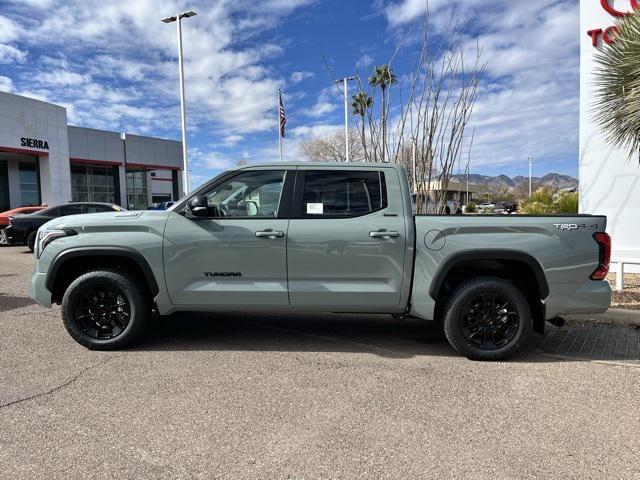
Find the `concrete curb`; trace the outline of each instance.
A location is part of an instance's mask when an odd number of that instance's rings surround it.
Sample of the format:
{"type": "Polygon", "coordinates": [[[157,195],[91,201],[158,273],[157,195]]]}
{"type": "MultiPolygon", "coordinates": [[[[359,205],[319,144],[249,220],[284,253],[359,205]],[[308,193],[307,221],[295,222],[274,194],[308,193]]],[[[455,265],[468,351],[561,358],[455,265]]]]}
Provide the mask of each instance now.
{"type": "Polygon", "coordinates": [[[640,325],[640,310],[616,309],[613,308],[604,313],[600,314],[562,315],[565,320],[570,322],[593,321],[600,323],[610,323],[632,325],[640,325]]]}

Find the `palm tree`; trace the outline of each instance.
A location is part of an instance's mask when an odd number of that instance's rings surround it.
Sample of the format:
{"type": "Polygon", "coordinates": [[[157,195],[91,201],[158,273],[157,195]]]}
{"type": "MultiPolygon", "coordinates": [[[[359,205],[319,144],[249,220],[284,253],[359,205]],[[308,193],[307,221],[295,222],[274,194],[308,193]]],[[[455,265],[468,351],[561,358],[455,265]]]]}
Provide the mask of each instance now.
{"type": "Polygon", "coordinates": [[[364,152],[365,160],[368,161],[368,157],[366,145],[365,124],[365,117],[370,109],[372,108],[373,102],[373,98],[365,92],[361,91],[352,96],[352,101],[351,105],[353,114],[361,116],[361,132],[360,134],[364,152]]]}
{"type": "Polygon", "coordinates": [[[369,84],[375,87],[380,86],[381,90],[382,103],[381,107],[382,117],[382,161],[385,162],[386,144],[386,88],[397,82],[396,78],[388,64],[379,66],[375,67],[373,74],[369,78],[369,84]]]}
{"type": "Polygon", "coordinates": [[[594,119],[602,128],[608,140],[612,143],[629,151],[629,155],[640,154],[640,14],[637,13],[626,17],[617,25],[618,31],[613,44],[607,45],[594,56],[598,68],[595,74],[597,112],[594,119]]]}

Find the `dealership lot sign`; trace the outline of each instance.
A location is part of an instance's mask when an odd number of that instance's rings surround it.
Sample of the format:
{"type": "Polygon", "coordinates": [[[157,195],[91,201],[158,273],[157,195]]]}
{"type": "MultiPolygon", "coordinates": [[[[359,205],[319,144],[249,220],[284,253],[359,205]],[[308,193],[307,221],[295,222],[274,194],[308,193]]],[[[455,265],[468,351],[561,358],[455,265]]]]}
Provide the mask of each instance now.
{"type": "MultiPolygon", "coordinates": [[[[579,146],[580,212],[608,216],[607,231],[612,236],[613,246],[613,261],[639,259],[640,255],[640,221],[640,164],[636,161],[629,161],[629,152],[608,142],[600,127],[594,120],[594,115],[597,108],[597,91],[599,83],[594,73],[600,68],[596,60],[598,49],[615,40],[616,24],[626,16],[636,11],[640,15],[640,0],[580,0],[580,123],[579,146]]],[[[566,226],[560,225],[559,229],[568,235],[574,231],[573,225],[566,226]]],[[[640,265],[636,271],[640,274],[640,265]]]]}
{"type": "MultiPolygon", "coordinates": [[[[587,31],[587,35],[591,38],[592,46],[597,47],[600,43],[600,39],[609,45],[615,41],[615,35],[619,29],[614,25],[611,26],[591,29],[587,31]]],[[[622,18],[630,14],[634,11],[640,8],[640,0],[628,0],[629,4],[629,10],[623,10],[612,2],[614,0],[599,0],[601,6],[604,11],[617,18],[622,18]]],[[[598,0],[594,0],[596,3],[598,0]]]]}

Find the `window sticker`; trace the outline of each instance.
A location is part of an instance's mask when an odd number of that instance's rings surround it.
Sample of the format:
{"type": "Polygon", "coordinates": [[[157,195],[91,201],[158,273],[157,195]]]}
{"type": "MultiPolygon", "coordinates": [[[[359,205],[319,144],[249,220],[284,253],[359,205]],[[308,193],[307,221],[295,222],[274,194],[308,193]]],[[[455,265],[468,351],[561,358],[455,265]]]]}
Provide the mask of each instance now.
{"type": "Polygon", "coordinates": [[[307,214],[318,215],[322,215],[323,213],[323,203],[307,203],[307,214]]]}

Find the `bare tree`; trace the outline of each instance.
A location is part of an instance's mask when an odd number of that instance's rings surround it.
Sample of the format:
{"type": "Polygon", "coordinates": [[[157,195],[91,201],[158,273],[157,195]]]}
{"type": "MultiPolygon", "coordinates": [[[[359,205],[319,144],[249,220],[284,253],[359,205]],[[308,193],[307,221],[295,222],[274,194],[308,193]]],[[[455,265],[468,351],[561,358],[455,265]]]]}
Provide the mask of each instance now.
{"type": "MultiPolygon", "coordinates": [[[[481,47],[476,43],[470,42],[466,24],[461,24],[454,11],[443,33],[438,31],[437,42],[433,42],[429,26],[429,13],[427,8],[422,19],[422,42],[415,56],[415,62],[410,74],[398,77],[395,89],[385,88],[380,101],[385,102],[380,109],[371,108],[371,103],[357,112],[356,122],[367,161],[387,161],[403,164],[407,169],[416,195],[417,213],[438,212],[445,203],[450,179],[455,171],[468,171],[473,135],[469,138],[466,134],[477,98],[480,79],[486,66],[481,60],[481,47]],[[438,189],[430,193],[432,183],[438,185],[438,189]],[[368,135],[363,133],[366,127],[368,135]]],[[[375,92],[370,89],[380,86],[380,82],[363,83],[358,73],[358,95],[374,99],[375,92]]],[[[407,34],[398,45],[392,57],[384,66],[385,72],[391,72],[393,61],[409,35],[415,33],[413,25],[407,34]]],[[[386,78],[375,69],[372,78],[386,78]]],[[[325,64],[331,74],[330,68],[325,59],[325,64]]]]}
{"type": "Polygon", "coordinates": [[[409,99],[402,107],[400,118],[397,123],[395,161],[407,137],[417,144],[416,165],[416,176],[428,185],[435,180],[439,187],[430,199],[428,188],[419,190],[416,200],[418,213],[438,212],[445,203],[449,182],[455,169],[467,170],[470,155],[466,156],[467,166],[460,168],[465,146],[471,146],[470,140],[465,141],[465,134],[476,102],[480,78],[485,66],[481,61],[481,48],[476,44],[472,50],[464,43],[465,29],[452,17],[447,30],[437,46],[430,45],[429,18],[427,11],[424,17],[423,43],[416,66],[411,76],[409,99]],[[474,53],[469,62],[466,57],[469,50],[474,53]]]}
{"type": "MultiPolygon", "coordinates": [[[[320,136],[301,141],[300,148],[301,152],[305,157],[311,161],[328,162],[346,162],[344,131],[337,129],[334,133],[321,137],[320,136]]],[[[354,129],[350,129],[348,138],[349,142],[350,161],[365,161],[363,144],[358,133],[354,129]]]]}

